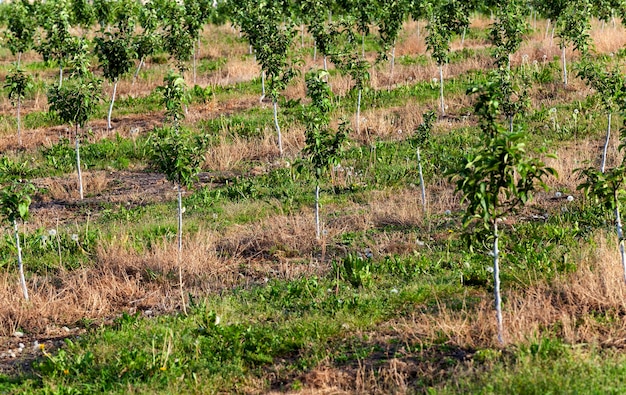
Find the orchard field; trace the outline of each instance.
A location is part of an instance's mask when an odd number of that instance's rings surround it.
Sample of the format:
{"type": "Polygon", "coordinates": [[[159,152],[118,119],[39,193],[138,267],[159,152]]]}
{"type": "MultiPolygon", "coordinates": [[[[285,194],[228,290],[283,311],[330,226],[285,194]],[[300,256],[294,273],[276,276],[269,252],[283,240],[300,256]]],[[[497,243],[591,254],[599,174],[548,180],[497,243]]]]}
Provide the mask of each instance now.
{"type": "Polygon", "coordinates": [[[621,213],[626,175],[624,160],[626,98],[624,5],[619,2],[578,1],[303,1],[217,2],[160,0],[141,4],[133,0],[55,1],[0,4],[0,80],[4,81],[0,109],[0,394],[156,393],[397,394],[414,393],[624,393],[626,389],[626,281],[621,213]]]}

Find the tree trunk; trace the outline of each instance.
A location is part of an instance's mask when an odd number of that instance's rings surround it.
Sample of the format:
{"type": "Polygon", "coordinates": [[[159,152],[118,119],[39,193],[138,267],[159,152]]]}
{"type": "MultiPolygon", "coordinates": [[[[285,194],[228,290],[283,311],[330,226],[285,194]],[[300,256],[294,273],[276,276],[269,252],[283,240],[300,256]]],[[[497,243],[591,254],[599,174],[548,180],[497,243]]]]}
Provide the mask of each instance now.
{"type": "Polygon", "coordinates": [[[363,32],[362,35],[362,58],[365,59],[365,32],[363,32]]]}
{"type": "Polygon", "coordinates": [[[545,35],[544,39],[547,39],[548,37],[548,36],[550,29],[551,20],[549,19],[547,19],[546,26],[545,35]]]}
{"type": "Polygon", "coordinates": [[[513,133],[513,115],[509,115],[509,120],[508,118],[509,124],[509,132],[512,133],[513,133]]]}
{"type": "Polygon", "coordinates": [[[114,82],[112,96],[111,100],[107,117],[107,129],[110,130],[112,129],[111,120],[112,112],[115,100],[118,82],[117,78],[114,82]]]}
{"type": "Polygon", "coordinates": [[[21,58],[22,53],[20,52],[18,52],[17,61],[17,69],[19,69],[20,68],[21,58]]]}
{"type": "Polygon", "coordinates": [[[444,93],[444,85],[443,70],[443,66],[441,63],[439,66],[440,86],[440,103],[441,115],[445,117],[445,112],[444,93]]]}
{"type": "Polygon", "coordinates": [[[177,182],[178,208],[178,218],[177,257],[179,272],[179,284],[181,296],[181,300],[183,311],[185,315],[187,314],[186,307],[186,303],[184,293],[184,285],[182,275],[182,225],[183,227],[182,218],[182,192],[180,182],[177,182]]]}
{"type": "Polygon", "coordinates": [[[261,103],[264,99],[266,95],[265,84],[265,71],[262,71],[261,74],[262,90],[262,94],[260,98],[260,101],[261,103]]]}
{"type": "Polygon", "coordinates": [[[359,89],[358,92],[357,104],[356,115],[356,131],[358,135],[360,132],[360,111],[362,95],[362,89],[359,89]]]}
{"type": "Polygon", "coordinates": [[[319,241],[321,235],[320,226],[319,201],[319,197],[320,189],[319,182],[318,180],[316,184],[315,197],[315,213],[316,233],[316,237],[319,241]]]}
{"type": "Polygon", "coordinates": [[[608,114],[608,123],[606,139],[604,146],[601,165],[601,172],[604,173],[605,169],[607,154],[609,144],[611,129],[611,122],[612,114],[610,111],[608,114]]]}
{"type": "Polygon", "coordinates": [[[566,53],[566,48],[564,44],[562,46],[562,56],[563,76],[563,80],[564,86],[567,86],[568,82],[567,72],[566,53]]]}
{"type": "Polygon", "coordinates": [[[327,61],[327,57],[328,56],[324,55],[323,60],[323,65],[324,71],[328,71],[327,61]]]}
{"type": "Polygon", "coordinates": [[[18,94],[17,109],[17,126],[18,142],[19,146],[22,146],[21,127],[21,118],[20,114],[21,110],[21,98],[18,94]]]}
{"type": "Polygon", "coordinates": [[[461,46],[463,49],[466,34],[467,28],[468,27],[464,27],[463,30],[461,40],[461,46]]]}
{"type": "Polygon", "coordinates": [[[420,149],[418,146],[416,150],[417,154],[418,168],[421,191],[422,203],[424,213],[426,213],[427,209],[426,196],[425,186],[424,182],[422,166],[421,162],[420,149]]]}
{"type": "Polygon", "coordinates": [[[144,58],[143,56],[140,60],[140,61],[135,73],[134,72],[133,80],[132,84],[134,85],[138,77],[138,75],[144,63],[144,58]]]}
{"type": "Polygon", "coordinates": [[[63,76],[63,67],[61,63],[59,66],[59,88],[63,87],[62,86],[63,76]]]}
{"type": "Polygon", "coordinates": [[[617,197],[617,191],[614,192],[614,197],[616,205],[615,211],[616,219],[616,225],[618,236],[619,249],[624,270],[624,279],[626,282],[626,254],[624,244],[624,238],[618,202],[617,197]]]}
{"type": "Polygon", "coordinates": [[[196,43],[194,40],[193,46],[193,50],[192,75],[194,87],[196,84],[196,80],[197,72],[196,74],[197,64],[197,48],[196,43]]]}
{"type": "Polygon", "coordinates": [[[80,153],[80,149],[78,129],[78,125],[76,125],[75,134],[75,146],[76,158],[76,162],[78,181],[80,199],[83,200],[84,196],[83,191],[83,186],[81,170],[80,153]]]}
{"type": "Polygon", "coordinates": [[[503,330],[502,313],[501,306],[500,283],[499,265],[498,234],[497,219],[493,219],[493,232],[494,237],[493,250],[493,260],[494,290],[495,304],[497,324],[498,340],[501,344],[504,344],[503,337],[503,330]]]}
{"type": "Polygon", "coordinates": [[[29,297],[27,288],[25,280],[24,273],[22,258],[22,252],[21,250],[19,234],[17,221],[15,219],[13,222],[15,234],[17,252],[18,256],[18,267],[20,279],[20,282],[23,293],[24,298],[28,301],[29,297]]]}
{"type": "Polygon", "coordinates": [[[313,62],[315,62],[317,57],[317,44],[315,39],[314,41],[314,47],[313,58],[313,62]]]}
{"type": "Polygon", "coordinates": [[[280,127],[278,121],[278,113],[277,102],[276,98],[272,98],[273,104],[273,113],[275,126],[278,138],[278,141],[280,156],[283,157],[283,152],[282,137],[280,127]]]}
{"type": "Polygon", "coordinates": [[[395,50],[396,48],[395,43],[395,39],[393,44],[391,57],[390,68],[390,82],[392,78],[394,73],[395,63],[395,50]]]}

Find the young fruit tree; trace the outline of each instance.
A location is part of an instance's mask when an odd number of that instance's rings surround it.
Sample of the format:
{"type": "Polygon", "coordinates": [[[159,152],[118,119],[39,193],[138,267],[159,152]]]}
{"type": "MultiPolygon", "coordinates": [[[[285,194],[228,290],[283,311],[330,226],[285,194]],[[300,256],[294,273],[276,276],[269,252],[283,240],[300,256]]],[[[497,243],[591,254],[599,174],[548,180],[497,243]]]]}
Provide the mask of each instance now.
{"type": "Polygon", "coordinates": [[[591,61],[584,57],[578,64],[578,76],[585,80],[590,86],[596,90],[601,102],[607,113],[607,132],[601,160],[600,171],[604,173],[606,166],[606,161],[611,132],[612,114],[616,109],[619,101],[623,99],[626,93],[626,80],[617,66],[612,70],[608,72],[605,62],[597,61],[591,61]]]}
{"type": "Polygon", "coordinates": [[[21,69],[17,68],[6,76],[4,88],[8,90],[8,96],[14,106],[16,106],[17,133],[18,137],[18,144],[22,146],[21,127],[21,118],[20,114],[22,101],[25,97],[28,91],[30,91],[33,87],[32,78],[28,75],[23,73],[21,69]]]}
{"type": "Polygon", "coordinates": [[[500,290],[499,241],[500,232],[498,225],[502,219],[527,203],[538,186],[546,187],[543,179],[548,176],[556,176],[555,170],[545,166],[543,162],[530,156],[525,142],[526,134],[522,129],[510,132],[501,127],[497,121],[500,111],[500,100],[501,94],[499,84],[491,80],[486,85],[470,88],[469,93],[479,94],[474,110],[480,121],[480,127],[484,135],[480,146],[463,158],[460,169],[449,174],[451,180],[456,181],[456,191],[461,192],[463,202],[467,203],[463,221],[466,230],[470,225],[482,227],[491,233],[493,244],[492,254],[493,258],[494,291],[498,339],[499,343],[504,343],[500,290]]]}
{"type": "Polygon", "coordinates": [[[34,44],[34,37],[37,26],[32,7],[27,1],[22,0],[11,4],[7,9],[7,25],[4,34],[6,45],[14,56],[17,56],[17,68],[20,69],[21,58],[22,54],[32,48],[34,44]]]}
{"type": "Polygon", "coordinates": [[[423,121],[417,128],[414,134],[410,137],[409,141],[416,150],[416,156],[418,167],[420,187],[421,189],[422,207],[425,215],[427,211],[427,203],[425,185],[424,181],[420,149],[428,145],[432,129],[436,120],[436,115],[434,111],[430,111],[423,114],[423,121]]]}
{"type": "Polygon", "coordinates": [[[440,95],[440,110],[441,116],[446,116],[444,97],[444,85],[443,66],[449,62],[450,42],[454,34],[460,34],[469,24],[469,19],[470,7],[467,3],[456,0],[447,0],[435,5],[428,3],[426,12],[428,16],[428,24],[427,26],[428,34],[425,40],[427,48],[438,65],[439,71],[440,95]]]}
{"type": "Polygon", "coordinates": [[[61,87],[63,82],[63,69],[77,53],[81,53],[85,44],[85,38],[72,36],[70,32],[70,19],[69,6],[65,0],[57,0],[56,2],[44,3],[40,7],[42,11],[40,17],[45,35],[45,40],[36,46],[36,50],[42,55],[45,62],[55,61],[59,67],[59,87],[61,87]]]}
{"type": "MultiPolygon", "coordinates": [[[[624,234],[621,219],[620,205],[624,202],[626,195],[624,188],[626,185],[626,162],[622,161],[621,165],[611,169],[601,171],[592,166],[585,169],[577,169],[579,176],[583,181],[577,189],[582,190],[587,197],[596,203],[600,203],[604,208],[614,213],[617,233],[619,250],[624,270],[624,279],[626,282],[626,255],[624,243],[624,234]]],[[[620,150],[623,150],[624,145],[620,145],[620,150]]]]}
{"type": "Polygon", "coordinates": [[[567,4],[563,9],[556,22],[556,26],[557,34],[560,38],[560,45],[561,49],[563,80],[564,86],[568,86],[568,76],[566,56],[566,49],[569,44],[573,44],[574,48],[583,54],[583,56],[587,55],[591,40],[589,33],[591,26],[591,12],[592,6],[590,0],[576,0],[567,2],[567,4]]]}
{"type": "Polygon", "coordinates": [[[24,273],[18,223],[18,221],[24,221],[28,218],[31,201],[30,195],[36,190],[31,183],[15,182],[0,190],[0,214],[13,226],[15,238],[18,262],[18,267],[21,287],[25,300],[29,300],[28,290],[26,284],[24,273]]]}
{"type": "Polygon", "coordinates": [[[103,70],[103,74],[106,79],[113,83],[113,89],[107,117],[107,128],[112,130],[111,117],[116,95],[119,78],[130,71],[133,67],[136,56],[135,48],[132,44],[131,37],[125,35],[121,33],[115,33],[105,32],[103,36],[95,38],[96,48],[96,52],[103,70]]]}
{"type": "Polygon", "coordinates": [[[331,167],[339,164],[344,143],[347,138],[348,132],[345,122],[340,123],[338,132],[333,133],[329,126],[330,120],[329,116],[333,107],[332,92],[326,81],[327,71],[310,71],[306,76],[307,95],[313,100],[308,107],[305,115],[306,121],[305,141],[306,145],[303,151],[313,167],[316,181],[315,200],[315,210],[316,238],[319,239],[321,234],[319,197],[321,180],[331,167]]]}
{"type": "Polygon", "coordinates": [[[81,171],[80,152],[80,136],[79,129],[83,128],[85,125],[94,114],[101,99],[101,82],[90,73],[74,78],[69,78],[64,86],[56,87],[52,87],[48,92],[48,100],[50,104],[50,111],[54,112],[62,121],[75,127],[75,142],[76,164],[80,199],[84,199],[83,184],[81,171]]]}
{"type": "Polygon", "coordinates": [[[177,190],[178,224],[178,251],[179,281],[183,311],[186,313],[186,305],[184,295],[182,273],[182,237],[183,227],[182,216],[183,212],[182,201],[182,188],[190,188],[195,180],[203,162],[207,143],[203,136],[195,135],[180,126],[180,122],[184,117],[184,107],[187,95],[184,79],[180,75],[170,72],[165,78],[165,85],[159,89],[163,97],[163,103],[166,108],[166,120],[169,124],[162,127],[155,128],[149,137],[149,158],[151,166],[157,171],[165,175],[167,179],[175,184],[177,190]]]}
{"type": "Polygon", "coordinates": [[[233,11],[233,20],[240,28],[255,52],[257,61],[260,65],[268,84],[269,94],[272,100],[274,124],[277,134],[280,157],[284,155],[281,130],[278,120],[278,100],[280,92],[284,90],[291,79],[297,75],[297,70],[289,56],[291,46],[296,33],[295,27],[290,20],[287,24],[282,24],[282,8],[280,2],[269,1],[260,3],[252,7],[246,2],[236,5],[233,11]]]}
{"type": "Polygon", "coordinates": [[[493,54],[497,67],[505,67],[510,71],[511,59],[511,55],[518,50],[523,40],[524,36],[529,30],[527,19],[529,9],[526,3],[520,0],[506,0],[504,4],[496,8],[496,18],[489,32],[489,38],[493,46],[493,54]]]}

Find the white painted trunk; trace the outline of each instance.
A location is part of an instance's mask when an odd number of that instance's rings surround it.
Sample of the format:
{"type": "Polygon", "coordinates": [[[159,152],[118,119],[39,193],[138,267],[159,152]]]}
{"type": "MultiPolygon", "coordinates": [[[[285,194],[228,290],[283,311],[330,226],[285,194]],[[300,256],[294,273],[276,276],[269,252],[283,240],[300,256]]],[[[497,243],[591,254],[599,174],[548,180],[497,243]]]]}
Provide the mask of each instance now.
{"type": "Polygon", "coordinates": [[[118,83],[118,80],[116,79],[113,86],[113,90],[110,104],[107,117],[107,127],[110,131],[112,129],[111,120],[112,112],[115,100],[117,87],[118,83]]]}
{"type": "Polygon", "coordinates": [[[76,162],[78,182],[80,199],[83,200],[84,196],[83,189],[83,185],[81,169],[80,152],[80,147],[78,129],[78,125],[76,126],[75,137],[75,144],[76,162]]]}
{"type": "Polygon", "coordinates": [[[274,121],[278,139],[278,144],[279,148],[280,156],[283,157],[283,150],[282,137],[280,127],[278,121],[278,111],[277,102],[275,98],[273,98],[273,111],[274,121]]]}
{"type": "Polygon", "coordinates": [[[260,98],[260,101],[261,103],[264,99],[266,95],[265,84],[265,71],[262,71],[261,74],[262,90],[262,94],[260,98]]]}
{"type": "Polygon", "coordinates": [[[18,142],[19,146],[22,146],[21,127],[21,101],[21,97],[18,96],[17,107],[17,128],[18,142]]]}
{"type": "Polygon", "coordinates": [[[499,261],[498,239],[499,237],[498,232],[497,221],[498,220],[494,219],[493,228],[494,233],[493,254],[493,260],[494,290],[495,304],[497,324],[498,340],[501,344],[504,344],[503,335],[503,324],[501,304],[500,284],[499,261]]]}
{"type": "Polygon", "coordinates": [[[418,168],[421,191],[422,203],[424,213],[426,213],[427,209],[426,196],[425,186],[424,182],[422,166],[421,161],[420,151],[419,146],[416,151],[417,153],[418,168]]]}
{"type": "Polygon", "coordinates": [[[20,279],[20,282],[24,298],[28,301],[29,297],[25,279],[23,266],[22,255],[21,247],[17,221],[15,219],[13,222],[15,235],[16,245],[18,257],[18,267],[20,279]]]}
{"type": "Polygon", "coordinates": [[[356,130],[357,134],[360,133],[360,111],[362,95],[362,89],[359,89],[358,94],[357,102],[356,117],[356,130]]]}
{"type": "Polygon", "coordinates": [[[134,85],[138,77],[138,75],[144,63],[144,58],[143,56],[140,60],[139,64],[135,72],[133,77],[133,81],[132,84],[134,85]]]}
{"type": "MultiPolygon", "coordinates": [[[[624,271],[624,279],[626,283],[626,254],[624,244],[624,238],[619,207],[620,206],[616,206],[615,210],[616,220],[616,225],[618,236],[619,249],[621,257],[623,267],[624,271]]],[[[615,200],[617,204],[617,196],[615,196],[615,200]]]]}
{"type": "Polygon", "coordinates": [[[562,47],[562,58],[563,78],[563,82],[566,87],[568,83],[567,69],[566,56],[566,48],[564,44],[562,47]]]}
{"type": "Polygon", "coordinates": [[[178,204],[178,235],[177,239],[178,243],[177,247],[177,262],[179,270],[179,283],[181,298],[181,303],[184,314],[187,314],[186,309],[186,303],[184,293],[184,284],[182,274],[182,225],[183,227],[182,218],[183,211],[182,208],[182,192],[181,187],[179,182],[175,185],[177,186],[178,204]]]}
{"type": "Polygon", "coordinates": [[[444,93],[444,86],[443,69],[443,65],[439,65],[440,86],[440,105],[441,115],[445,117],[445,112],[444,93]]]}
{"type": "Polygon", "coordinates": [[[395,49],[396,49],[395,45],[395,41],[394,39],[394,44],[392,48],[391,60],[390,65],[390,77],[393,77],[395,65],[395,49]]]}
{"type": "Polygon", "coordinates": [[[313,62],[315,62],[317,57],[317,44],[315,40],[314,42],[314,47],[313,58],[313,62]]]}
{"type": "Polygon", "coordinates": [[[319,210],[320,212],[319,197],[320,190],[319,181],[316,185],[315,198],[315,213],[316,235],[316,239],[320,239],[321,234],[320,227],[320,215],[319,210]]]}
{"type": "Polygon", "coordinates": [[[605,171],[606,161],[609,143],[610,140],[611,126],[612,113],[608,112],[608,120],[607,133],[603,151],[601,166],[601,172],[604,173],[605,171]]]}
{"type": "Polygon", "coordinates": [[[63,87],[62,86],[63,76],[63,66],[61,65],[59,65],[59,88],[63,87]]]}

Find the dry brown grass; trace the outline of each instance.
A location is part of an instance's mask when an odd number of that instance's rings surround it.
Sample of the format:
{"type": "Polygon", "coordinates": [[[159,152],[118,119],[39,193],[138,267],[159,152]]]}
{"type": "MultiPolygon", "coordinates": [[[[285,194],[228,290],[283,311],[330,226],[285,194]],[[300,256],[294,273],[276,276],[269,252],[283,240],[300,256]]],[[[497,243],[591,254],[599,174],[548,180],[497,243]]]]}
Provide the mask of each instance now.
{"type": "MultiPolygon", "coordinates": [[[[626,322],[624,318],[626,289],[623,279],[623,271],[617,248],[611,241],[614,236],[601,234],[595,237],[596,248],[585,246],[577,260],[579,269],[575,274],[563,275],[550,284],[543,283],[530,287],[526,287],[523,291],[513,290],[506,292],[506,302],[503,309],[506,342],[516,344],[523,343],[547,334],[560,337],[571,343],[591,343],[612,346],[623,346],[626,335],[626,322]],[[592,313],[607,314],[612,322],[609,326],[594,319],[592,313]]],[[[449,343],[463,347],[498,347],[495,331],[495,317],[491,298],[486,295],[478,305],[472,306],[469,301],[465,308],[458,310],[446,306],[441,300],[435,312],[416,313],[412,318],[395,321],[393,325],[404,337],[404,341],[411,343],[435,339],[443,333],[449,339],[449,343]]]]}

